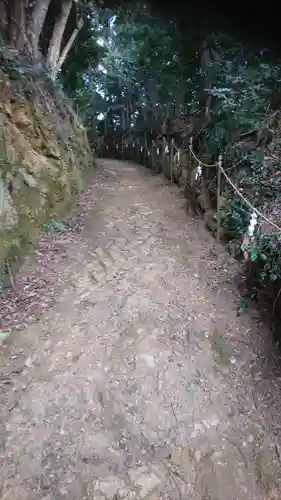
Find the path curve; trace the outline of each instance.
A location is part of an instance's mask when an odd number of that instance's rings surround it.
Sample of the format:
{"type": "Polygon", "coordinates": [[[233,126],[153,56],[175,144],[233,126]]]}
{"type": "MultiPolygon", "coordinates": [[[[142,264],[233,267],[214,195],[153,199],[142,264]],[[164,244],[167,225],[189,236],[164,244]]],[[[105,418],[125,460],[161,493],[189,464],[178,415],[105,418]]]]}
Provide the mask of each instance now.
{"type": "Polygon", "coordinates": [[[276,500],[281,499],[280,374],[273,366],[275,353],[257,319],[249,314],[236,317],[237,297],[230,282],[234,264],[221,248],[217,259],[213,239],[204,229],[201,222],[186,215],[183,201],[176,187],[136,165],[106,160],[102,162],[96,180],[87,195],[92,201],[92,208],[87,214],[83,230],[72,245],[65,245],[65,258],[58,263],[57,276],[63,276],[54,304],[23,330],[11,336],[1,350],[1,455],[0,488],[2,500],[162,499],[173,500],[276,500]]]}

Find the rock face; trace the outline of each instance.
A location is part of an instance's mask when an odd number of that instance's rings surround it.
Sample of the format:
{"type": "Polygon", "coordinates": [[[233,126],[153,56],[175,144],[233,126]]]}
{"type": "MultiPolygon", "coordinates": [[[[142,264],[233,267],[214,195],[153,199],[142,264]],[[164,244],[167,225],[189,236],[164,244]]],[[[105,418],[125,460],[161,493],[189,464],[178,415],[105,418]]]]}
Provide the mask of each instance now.
{"type": "Polygon", "coordinates": [[[11,266],[13,261],[24,253],[27,244],[31,242],[32,238],[41,232],[43,225],[48,219],[57,217],[62,214],[74,199],[76,194],[83,189],[86,175],[94,165],[85,130],[72,109],[71,104],[59,87],[49,80],[41,69],[35,68],[13,51],[1,48],[0,53],[0,212],[0,286],[1,289],[1,276],[7,260],[11,266]]]}

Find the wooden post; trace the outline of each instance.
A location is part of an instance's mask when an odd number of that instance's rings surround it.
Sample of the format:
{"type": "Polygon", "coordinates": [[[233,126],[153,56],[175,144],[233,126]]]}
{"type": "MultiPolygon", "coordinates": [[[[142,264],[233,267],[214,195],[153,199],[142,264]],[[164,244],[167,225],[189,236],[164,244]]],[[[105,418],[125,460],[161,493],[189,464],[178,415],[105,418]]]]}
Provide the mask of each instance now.
{"type": "Polygon", "coordinates": [[[217,235],[216,233],[217,241],[217,251],[219,250],[220,236],[220,201],[221,181],[221,173],[222,159],[222,155],[219,155],[217,169],[217,235]]]}
{"type": "Polygon", "coordinates": [[[166,144],[165,143],[165,139],[163,139],[161,143],[161,151],[160,149],[161,157],[161,173],[165,172],[164,171],[165,159],[165,148],[166,144]]]}
{"type": "Polygon", "coordinates": [[[188,180],[190,180],[190,176],[192,160],[192,151],[193,141],[193,137],[191,136],[189,140],[189,144],[188,159],[188,167],[187,176],[188,180]]]}
{"type": "Polygon", "coordinates": [[[173,166],[174,150],[174,140],[173,138],[171,142],[170,157],[170,182],[173,183],[173,166]]]}

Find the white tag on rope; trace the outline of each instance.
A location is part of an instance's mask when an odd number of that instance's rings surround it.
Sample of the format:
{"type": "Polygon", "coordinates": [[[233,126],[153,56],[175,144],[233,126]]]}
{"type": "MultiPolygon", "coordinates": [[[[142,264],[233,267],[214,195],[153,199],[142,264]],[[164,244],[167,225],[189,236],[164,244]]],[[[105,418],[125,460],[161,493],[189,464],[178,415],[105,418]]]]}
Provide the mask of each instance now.
{"type": "Polygon", "coordinates": [[[202,168],[200,164],[198,164],[195,171],[195,180],[200,180],[202,177],[202,168]]]}
{"type": "Polygon", "coordinates": [[[160,152],[159,148],[158,147],[156,150],[157,154],[158,156],[160,152]]]}
{"type": "Polygon", "coordinates": [[[258,220],[257,219],[257,215],[255,211],[253,211],[251,215],[250,224],[249,222],[248,231],[248,236],[252,237],[254,234],[255,229],[257,225],[258,220]]]}
{"type": "Polygon", "coordinates": [[[169,153],[169,148],[167,144],[165,146],[165,152],[166,154],[169,153]]]}

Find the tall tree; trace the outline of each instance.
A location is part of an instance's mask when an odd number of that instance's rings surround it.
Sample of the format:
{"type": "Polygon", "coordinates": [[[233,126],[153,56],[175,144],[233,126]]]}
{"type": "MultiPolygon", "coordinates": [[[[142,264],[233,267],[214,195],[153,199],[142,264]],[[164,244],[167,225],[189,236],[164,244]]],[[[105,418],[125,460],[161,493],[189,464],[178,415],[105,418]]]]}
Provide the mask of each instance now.
{"type": "Polygon", "coordinates": [[[38,58],[39,52],[39,43],[40,37],[43,27],[47,14],[51,0],[35,0],[35,2],[32,13],[30,19],[27,23],[27,29],[29,37],[30,38],[33,51],[35,58],[38,58]]]}
{"type": "Polygon", "coordinates": [[[87,0],[83,0],[79,3],[75,0],[0,0],[0,4],[1,24],[0,25],[2,38],[5,38],[7,42],[15,47],[20,51],[24,49],[36,60],[40,59],[42,55],[42,50],[51,71],[51,75],[54,79],[60,70],[76,40],[77,36],[83,25],[83,14],[86,14],[85,7],[91,3],[87,0]],[[68,37],[69,38],[65,39],[66,28],[69,22],[68,37]],[[47,50],[43,49],[47,45],[47,50]],[[71,12],[75,14],[70,16],[71,12]]]}
{"type": "MultiPolygon", "coordinates": [[[[62,0],[61,2],[59,15],[56,17],[51,39],[49,45],[47,56],[47,63],[51,69],[53,78],[57,75],[59,66],[59,60],[60,56],[63,37],[72,6],[72,0],[62,0]]],[[[65,54],[64,60],[66,56],[65,54]]]]}

